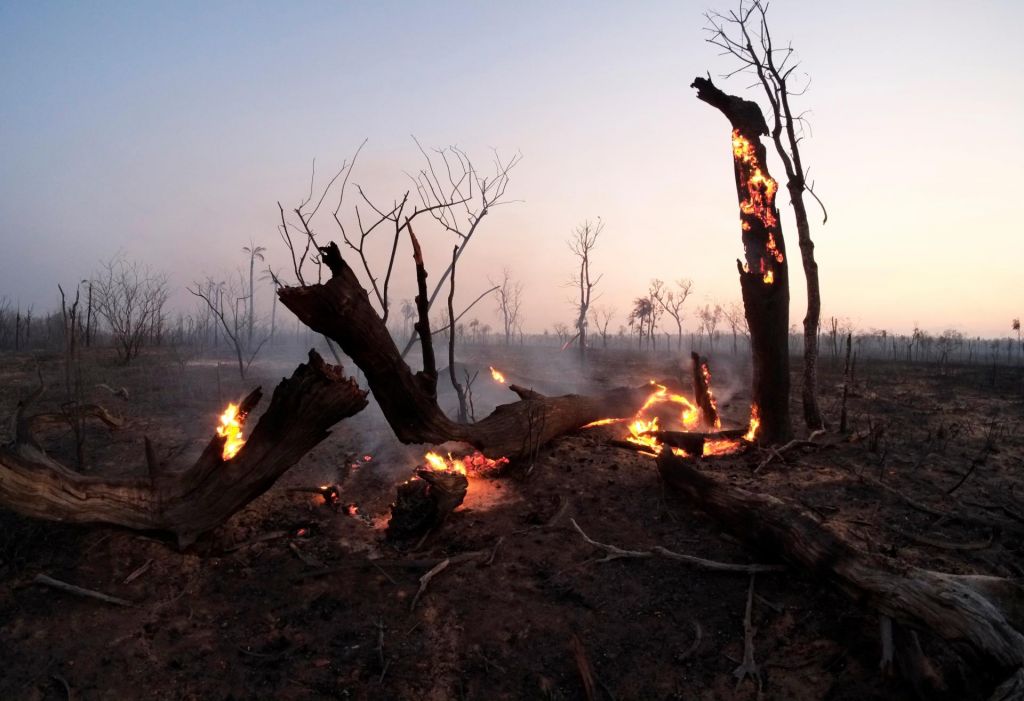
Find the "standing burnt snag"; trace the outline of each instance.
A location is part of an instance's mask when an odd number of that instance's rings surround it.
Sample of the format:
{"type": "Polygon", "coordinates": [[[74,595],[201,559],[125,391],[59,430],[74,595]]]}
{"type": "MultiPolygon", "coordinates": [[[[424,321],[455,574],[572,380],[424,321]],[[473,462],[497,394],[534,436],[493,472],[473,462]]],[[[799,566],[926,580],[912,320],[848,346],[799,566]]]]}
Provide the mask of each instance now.
{"type": "Polygon", "coordinates": [[[760,426],[756,436],[758,442],[766,444],[787,442],[792,436],[789,408],[790,385],[788,349],[789,307],[788,267],[779,214],[775,204],[778,185],[767,170],[765,148],[760,138],[769,134],[763,114],[756,103],[724,93],[708,79],[697,77],[691,87],[697,88],[699,99],[720,110],[732,124],[732,149],[745,260],[737,262],[746,317],[750,332],[753,360],[752,414],[759,416],[760,426]]]}

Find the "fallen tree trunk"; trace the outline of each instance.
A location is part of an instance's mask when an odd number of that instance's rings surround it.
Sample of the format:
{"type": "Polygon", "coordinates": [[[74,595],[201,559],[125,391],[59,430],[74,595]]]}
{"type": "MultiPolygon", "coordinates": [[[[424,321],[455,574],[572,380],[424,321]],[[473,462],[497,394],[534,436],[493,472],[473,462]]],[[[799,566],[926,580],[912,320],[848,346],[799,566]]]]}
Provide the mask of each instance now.
{"type": "Polygon", "coordinates": [[[760,556],[777,555],[837,587],[852,599],[913,628],[924,630],[954,644],[969,646],[984,662],[996,679],[1010,676],[1018,681],[1024,661],[1024,590],[1009,579],[978,575],[955,575],[908,566],[892,558],[859,550],[808,510],[793,502],[731,486],[697,470],[692,462],[663,451],[657,465],[664,481],[675,491],[730,530],[760,556]]]}
{"type": "MultiPolygon", "coordinates": [[[[146,441],[148,477],[107,478],[75,472],[45,454],[31,434],[35,421],[18,417],[18,434],[12,444],[0,448],[0,504],[27,516],[56,521],[108,523],[136,530],[166,532],[174,535],[182,548],[192,543],[201,534],[216,527],[272,486],[275,480],[328,435],[328,429],[342,419],[355,414],[367,406],[366,394],[352,379],[344,377],[340,367],[327,364],[315,351],[311,351],[308,364],[300,364],[291,377],[282,381],[275,390],[269,406],[238,453],[226,461],[223,457],[225,438],[215,435],[194,464],[181,470],[172,470],[158,463],[151,445],[146,441]]],[[[258,388],[241,403],[242,415],[247,413],[262,395],[258,388]]]]}
{"type": "MultiPolygon", "coordinates": [[[[403,359],[386,326],[371,304],[368,295],[353,271],[343,259],[337,245],[333,243],[321,249],[322,259],[332,272],[331,279],[322,284],[280,288],[278,293],[282,303],[310,328],[336,342],[364,373],[369,387],[397,438],[404,443],[439,443],[457,441],[468,443],[491,459],[526,457],[554,438],[604,417],[633,416],[650,394],[650,387],[613,389],[599,396],[570,395],[549,397],[515,386],[509,388],[520,396],[520,401],[498,406],[492,414],[473,424],[459,423],[449,418],[438,406],[436,392],[437,373],[434,367],[428,322],[422,315],[416,327],[425,349],[426,370],[414,373],[403,359]]],[[[426,286],[421,257],[417,254],[417,270],[420,287],[426,286]]]]}

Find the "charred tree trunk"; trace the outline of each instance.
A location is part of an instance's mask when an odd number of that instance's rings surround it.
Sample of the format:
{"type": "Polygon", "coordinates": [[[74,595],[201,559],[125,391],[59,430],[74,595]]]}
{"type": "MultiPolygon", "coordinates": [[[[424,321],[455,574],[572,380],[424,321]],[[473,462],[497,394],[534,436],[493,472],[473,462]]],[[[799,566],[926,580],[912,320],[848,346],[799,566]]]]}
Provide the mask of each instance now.
{"type": "MultiPolygon", "coordinates": [[[[574,395],[546,397],[513,385],[508,388],[520,395],[521,401],[498,406],[492,414],[473,424],[458,423],[445,415],[436,402],[436,375],[431,351],[425,353],[427,371],[413,372],[405,362],[385,325],[370,303],[368,295],[351,268],[343,259],[337,244],[333,243],[321,250],[323,261],[333,273],[327,283],[279,289],[281,302],[310,328],[335,341],[365,374],[369,387],[397,438],[404,443],[441,443],[452,440],[469,443],[492,459],[527,457],[551,439],[596,420],[611,416],[632,416],[650,393],[649,387],[613,389],[598,397],[574,395]]],[[[428,333],[420,337],[429,346],[428,333]]]]}
{"type": "Polygon", "coordinates": [[[707,428],[721,428],[721,423],[716,404],[710,386],[710,372],[707,359],[702,359],[697,352],[691,352],[692,368],[692,376],[695,400],[698,406],[702,425],[707,428]]]}
{"type": "MultiPolygon", "coordinates": [[[[272,486],[275,480],[327,436],[329,428],[342,419],[355,414],[367,405],[366,394],[352,379],[344,377],[340,367],[326,364],[318,354],[311,350],[308,364],[300,364],[291,377],[282,381],[275,390],[269,406],[238,453],[226,460],[222,457],[225,438],[215,435],[194,464],[182,470],[172,470],[157,462],[154,449],[146,440],[147,477],[106,478],[74,472],[45,454],[32,432],[51,418],[19,417],[15,443],[0,448],[0,504],[27,516],[58,521],[109,523],[131,529],[171,533],[184,548],[200,535],[216,527],[272,486]]],[[[259,388],[242,401],[241,410],[246,414],[262,397],[259,388]]],[[[110,426],[110,417],[93,411],[110,426]]]]}
{"type": "Polygon", "coordinates": [[[1009,579],[977,575],[955,575],[912,567],[885,556],[859,550],[808,510],[793,502],[733,486],[697,470],[692,462],[663,451],[657,462],[662,477],[671,488],[727,528],[761,556],[772,553],[837,587],[852,599],[910,627],[928,631],[951,643],[968,645],[979,655],[995,679],[1011,676],[1007,684],[1021,683],[1024,660],[1024,589],[1009,579]]]}
{"type": "Polygon", "coordinates": [[[760,137],[769,134],[763,115],[756,103],[725,94],[708,79],[696,78],[691,86],[698,89],[697,98],[722,111],[732,125],[732,144],[735,178],[739,205],[745,261],[737,261],[745,313],[750,332],[753,361],[753,402],[761,420],[757,441],[764,444],[783,443],[793,437],[789,411],[790,384],[788,343],[789,313],[788,265],[779,215],[775,202],[778,186],[767,170],[765,149],[760,137]]]}

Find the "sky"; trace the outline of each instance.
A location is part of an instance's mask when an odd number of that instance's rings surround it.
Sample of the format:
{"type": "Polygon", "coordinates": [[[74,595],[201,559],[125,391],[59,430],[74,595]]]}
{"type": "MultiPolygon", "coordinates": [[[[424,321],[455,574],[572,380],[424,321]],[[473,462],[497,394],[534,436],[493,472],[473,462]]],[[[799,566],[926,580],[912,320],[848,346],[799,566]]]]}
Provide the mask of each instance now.
{"type": "MultiPolygon", "coordinates": [[[[523,154],[508,187],[509,203],[487,215],[460,265],[458,299],[467,304],[507,267],[524,285],[525,327],[535,333],[572,320],[573,256],[566,243],[577,223],[600,217],[606,225],[593,257],[599,305],[616,308],[620,322],[652,279],[693,279],[688,328],[698,306],[739,300],[735,261],[741,250],[727,121],[697,98],[689,82],[709,71],[724,90],[757,99],[748,77],[717,78],[735,66],[705,40],[703,11],[735,7],[723,2],[466,2],[0,2],[0,296],[41,310],[57,305],[57,283],[74,284],[118,253],[168,273],[179,309],[193,303],[183,289],[194,280],[222,276],[246,263],[241,248],[253,241],[268,248],[268,265],[285,269],[288,259],[277,232],[278,202],[293,208],[308,194],[312,160],[317,162],[318,186],[366,141],[350,180],[384,202],[401,196],[422,159],[411,136],[427,146],[459,145],[486,171],[492,154],[523,154]]],[[[801,146],[811,179],[828,207],[828,224],[812,210],[812,230],[821,277],[823,315],[848,319],[856,329],[962,331],[968,335],[1005,336],[1024,309],[1021,268],[1019,127],[1024,123],[1024,2],[840,2],[775,1],[768,12],[775,42],[793,41],[811,85],[795,102],[813,128],[801,146]]],[[[791,323],[800,324],[806,306],[795,231],[786,197],[779,196],[791,266],[791,323]]],[[[451,237],[431,230],[421,235],[435,276],[451,251],[451,237]]],[[[404,243],[392,298],[412,297],[414,284],[404,243]]],[[[472,313],[496,326],[493,302],[485,302],[472,313]]],[[[323,238],[337,237],[328,217],[314,222],[323,238]]],[[[782,167],[770,153],[768,166],[778,178],[782,167]]]]}

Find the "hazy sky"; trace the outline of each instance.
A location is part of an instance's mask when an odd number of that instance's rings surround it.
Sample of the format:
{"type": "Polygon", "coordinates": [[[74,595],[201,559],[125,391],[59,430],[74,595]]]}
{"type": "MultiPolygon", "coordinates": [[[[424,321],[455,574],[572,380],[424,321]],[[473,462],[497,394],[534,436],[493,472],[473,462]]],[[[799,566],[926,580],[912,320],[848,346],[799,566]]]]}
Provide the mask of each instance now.
{"type": "MultiPolygon", "coordinates": [[[[573,317],[566,283],[574,263],[565,242],[577,222],[600,215],[607,224],[595,256],[601,304],[615,306],[622,316],[652,278],[693,278],[696,305],[740,298],[734,259],[741,253],[727,122],[687,87],[695,75],[724,73],[732,65],[704,40],[703,2],[668,2],[443,2],[230,3],[196,2],[0,2],[0,295],[45,308],[55,305],[57,282],[73,284],[118,250],[167,271],[176,287],[242,265],[240,249],[251,238],[270,248],[275,267],[286,261],[275,230],[278,200],[294,206],[307,190],[311,159],[325,175],[369,138],[352,179],[388,200],[409,186],[405,172],[421,166],[411,133],[427,146],[458,144],[484,165],[492,149],[525,157],[512,178],[508,196],[523,202],[498,209],[487,219],[460,268],[460,298],[469,301],[507,264],[526,284],[526,327],[537,331],[573,317]]],[[[769,11],[775,39],[791,38],[813,82],[798,107],[809,110],[814,135],[805,142],[804,158],[830,211],[829,224],[813,228],[821,272],[824,313],[851,318],[859,328],[958,328],[970,334],[1007,335],[1012,317],[1023,314],[1019,130],[1024,121],[1024,2],[803,2],[776,0],[769,11]]],[[[780,195],[791,258],[793,324],[803,317],[803,289],[795,229],[780,195]]],[[[448,238],[429,236],[435,269],[451,251],[448,238]]],[[[412,276],[401,270],[396,297],[410,295],[412,276]]],[[[719,85],[741,94],[750,80],[738,77],[719,85]]]]}

